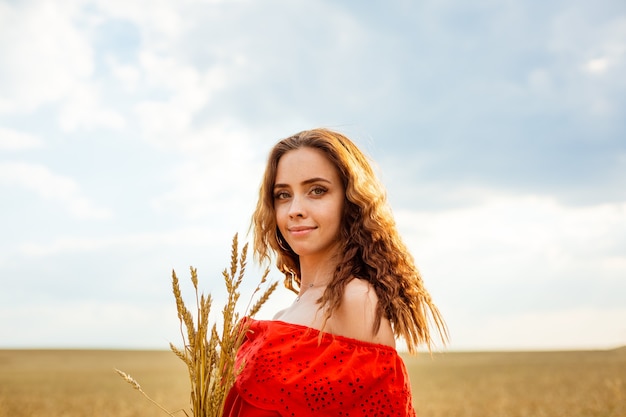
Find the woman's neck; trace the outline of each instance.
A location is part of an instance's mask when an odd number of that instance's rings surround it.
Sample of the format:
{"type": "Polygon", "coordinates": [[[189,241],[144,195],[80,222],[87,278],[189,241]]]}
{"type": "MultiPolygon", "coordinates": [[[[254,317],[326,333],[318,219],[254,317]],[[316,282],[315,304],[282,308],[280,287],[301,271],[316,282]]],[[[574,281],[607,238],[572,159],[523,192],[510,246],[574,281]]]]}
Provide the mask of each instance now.
{"type": "Polygon", "coordinates": [[[309,257],[300,257],[300,275],[301,283],[300,287],[303,289],[313,287],[317,287],[326,286],[332,279],[338,262],[336,255],[329,258],[309,257]]]}

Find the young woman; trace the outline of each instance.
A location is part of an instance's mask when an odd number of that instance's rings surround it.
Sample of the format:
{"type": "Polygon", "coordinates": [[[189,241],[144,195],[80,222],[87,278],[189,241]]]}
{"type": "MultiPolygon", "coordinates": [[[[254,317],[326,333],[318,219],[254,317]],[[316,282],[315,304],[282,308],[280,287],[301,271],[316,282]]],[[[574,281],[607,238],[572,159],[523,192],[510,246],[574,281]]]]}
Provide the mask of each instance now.
{"type": "Polygon", "coordinates": [[[250,320],[248,336],[237,354],[241,371],[227,398],[223,414],[228,417],[347,416],[415,416],[409,380],[404,364],[395,349],[395,337],[403,337],[411,353],[422,343],[431,349],[433,342],[430,326],[434,325],[445,344],[447,333],[445,323],[427,291],[410,255],[399,236],[382,187],[363,153],[345,135],[325,129],[316,129],[298,133],[277,143],[270,153],[253,220],[255,254],[260,261],[268,261],[275,255],[278,268],[285,276],[285,286],[297,294],[292,305],[279,313],[272,321],[250,320]]]}

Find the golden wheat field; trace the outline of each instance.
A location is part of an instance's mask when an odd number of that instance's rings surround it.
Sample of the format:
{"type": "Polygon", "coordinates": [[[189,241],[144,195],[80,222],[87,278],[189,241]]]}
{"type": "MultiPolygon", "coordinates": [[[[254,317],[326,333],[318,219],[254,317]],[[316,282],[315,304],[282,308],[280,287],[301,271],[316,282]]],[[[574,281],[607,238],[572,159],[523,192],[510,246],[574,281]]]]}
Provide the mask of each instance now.
{"type": "MultiPolygon", "coordinates": [[[[626,417],[626,348],[606,351],[446,353],[431,356],[422,353],[415,357],[404,356],[411,377],[416,411],[422,417],[626,417]]],[[[182,409],[189,410],[189,384],[185,365],[170,351],[34,350],[0,350],[0,417],[40,416],[55,417],[115,416],[120,417],[167,416],[113,371],[118,368],[135,378],[145,392],[176,415],[184,416],[182,409]]]]}

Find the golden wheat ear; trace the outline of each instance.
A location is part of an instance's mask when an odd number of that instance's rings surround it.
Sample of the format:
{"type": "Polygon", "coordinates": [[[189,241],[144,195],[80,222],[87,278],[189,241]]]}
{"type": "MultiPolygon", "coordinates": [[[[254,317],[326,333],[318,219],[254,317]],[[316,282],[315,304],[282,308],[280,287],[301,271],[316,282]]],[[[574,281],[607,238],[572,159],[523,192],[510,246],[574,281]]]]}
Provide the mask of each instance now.
{"type": "MultiPolygon", "coordinates": [[[[181,292],[179,278],[172,270],[172,289],[176,305],[183,345],[180,349],[170,342],[170,349],[187,367],[191,389],[190,399],[191,405],[191,416],[196,417],[222,417],[225,399],[242,367],[236,367],[236,354],[244,340],[249,325],[241,321],[237,310],[240,294],[239,288],[244,278],[247,261],[247,244],[239,251],[238,235],[236,233],[232,239],[230,266],[222,271],[223,280],[227,293],[227,300],[222,310],[223,322],[221,335],[216,324],[209,321],[212,304],[211,294],[205,295],[200,292],[197,270],[190,266],[191,281],[195,292],[195,321],[193,311],[187,307],[181,292]]],[[[278,283],[267,284],[268,268],[253,292],[243,313],[244,316],[254,317],[265,303],[276,288],[278,283]],[[267,286],[256,302],[252,302],[265,284],[267,286]]],[[[150,398],[141,388],[138,382],[129,375],[117,369],[117,373],[154,404],[171,416],[170,412],[150,398]]]]}
{"type": "Polygon", "coordinates": [[[154,400],[150,396],[145,393],[138,382],[132,377],[128,374],[118,369],[114,369],[117,374],[119,375],[135,389],[140,392],[143,396],[167,414],[174,417],[174,414],[169,411],[154,400]]]}

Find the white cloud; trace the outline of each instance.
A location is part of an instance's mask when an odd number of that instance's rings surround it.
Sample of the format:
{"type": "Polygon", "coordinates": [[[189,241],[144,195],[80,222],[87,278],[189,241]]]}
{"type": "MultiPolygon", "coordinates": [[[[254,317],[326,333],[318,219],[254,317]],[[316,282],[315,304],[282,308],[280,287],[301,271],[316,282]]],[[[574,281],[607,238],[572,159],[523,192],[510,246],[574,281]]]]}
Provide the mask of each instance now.
{"type": "Polygon", "coordinates": [[[55,102],[61,104],[59,122],[64,131],[73,131],[79,128],[92,129],[96,127],[104,127],[118,129],[124,126],[124,117],[115,111],[101,106],[99,86],[91,81],[95,68],[95,54],[90,37],[90,25],[94,23],[85,12],[81,1],[71,1],[59,3],[40,1],[33,1],[10,6],[3,2],[4,11],[0,15],[0,25],[4,33],[0,40],[0,54],[3,58],[3,64],[0,68],[0,89],[3,93],[0,102],[0,113],[15,114],[32,112],[45,103],[55,102]]]}
{"type": "Polygon", "coordinates": [[[102,108],[99,97],[100,93],[99,88],[95,84],[81,83],[77,83],[71,90],[67,91],[67,96],[60,109],[59,120],[60,126],[64,131],[69,132],[82,128],[90,130],[101,127],[112,129],[120,129],[124,128],[126,123],[124,117],[117,111],[102,108]]]}
{"type": "Polygon", "coordinates": [[[180,337],[178,321],[174,304],[162,305],[138,305],[126,304],[114,301],[94,300],[76,300],[69,302],[41,302],[34,304],[27,303],[21,306],[12,306],[10,310],[0,308],[0,327],[14,335],[4,347],[24,347],[37,346],[53,348],[65,348],[69,347],[82,348],[95,347],[112,348],[119,347],[160,348],[167,349],[170,341],[176,343],[180,337]]]}
{"type": "Polygon", "coordinates": [[[223,244],[232,237],[221,234],[219,230],[213,229],[209,230],[201,228],[186,228],[171,231],[144,233],[127,234],[108,236],[87,237],[69,236],[61,237],[47,243],[23,243],[18,246],[18,254],[28,257],[38,257],[51,256],[68,253],[94,252],[114,248],[140,248],[148,250],[164,246],[194,245],[205,246],[212,244],[223,244]]]}
{"type": "Polygon", "coordinates": [[[0,55],[3,63],[0,69],[0,90],[3,96],[0,106],[0,113],[12,114],[30,111],[45,103],[61,99],[75,83],[90,76],[93,71],[93,51],[85,34],[76,28],[73,23],[78,14],[78,5],[74,2],[50,2],[35,1],[31,2],[4,2],[0,4],[0,25],[2,32],[0,39],[0,55]]]}
{"type": "Polygon", "coordinates": [[[467,350],[482,349],[486,346],[491,350],[525,350],[598,349],[608,349],[626,345],[626,309],[580,308],[546,312],[528,312],[517,314],[492,315],[481,320],[480,324],[468,322],[468,317],[458,316],[456,322],[448,322],[453,327],[451,349],[467,350]],[[455,344],[455,338],[460,342],[455,344]]]}
{"type": "Polygon", "coordinates": [[[572,207],[564,206],[549,198],[532,196],[511,196],[492,194],[483,201],[472,206],[434,212],[414,212],[402,210],[396,214],[399,226],[405,234],[406,241],[413,249],[417,257],[440,275],[445,275],[449,283],[470,278],[477,283],[493,280],[500,281],[505,279],[530,281],[550,279],[548,277],[585,274],[595,270],[596,277],[604,274],[608,278],[626,275],[625,255],[617,256],[622,262],[615,261],[616,254],[626,253],[626,203],[607,204],[584,207],[572,207]],[[612,269],[606,269],[603,265],[612,265],[612,269]]]}
{"type": "Polygon", "coordinates": [[[132,92],[136,91],[142,75],[139,68],[134,65],[121,64],[115,57],[109,55],[106,59],[107,64],[114,78],[122,83],[126,91],[132,92]]]}
{"type": "Polygon", "coordinates": [[[626,309],[617,307],[614,300],[603,299],[623,290],[623,278],[626,274],[626,203],[605,204],[593,206],[568,207],[546,197],[504,195],[476,189],[474,194],[480,197],[473,205],[435,212],[415,212],[402,210],[396,214],[400,230],[415,256],[426,283],[444,313],[451,332],[451,349],[566,349],[611,348],[626,343],[626,309]],[[508,309],[511,300],[518,300],[508,309]]]}
{"type": "Polygon", "coordinates": [[[17,130],[6,128],[0,126],[0,150],[5,151],[15,151],[40,148],[43,146],[43,142],[38,136],[22,132],[17,130]]]}
{"type": "Polygon", "coordinates": [[[172,2],[165,0],[154,0],[118,1],[97,0],[96,3],[99,10],[107,17],[131,21],[141,28],[143,36],[147,42],[154,43],[155,46],[167,47],[170,41],[176,41],[186,26],[188,17],[194,16],[185,16],[180,12],[191,2],[180,1],[176,2],[172,2]]]}
{"type": "Polygon", "coordinates": [[[174,189],[154,199],[153,205],[158,211],[169,210],[182,213],[191,218],[207,217],[214,218],[222,218],[224,222],[247,222],[252,211],[262,173],[262,168],[260,160],[254,151],[254,134],[233,122],[213,126],[179,137],[178,149],[187,156],[185,161],[176,167],[170,177],[174,184],[174,189]]]}
{"type": "Polygon", "coordinates": [[[600,21],[589,18],[589,11],[579,7],[572,7],[566,9],[553,19],[550,37],[547,42],[549,52],[553,54],[551,72],[551,78],[559,81],[560,88],[553,92],[561,97],[557,101],[565,100],[571,106],[587,115],[596,116],[619,116],[616,112],[620,105],[619,98],[615,91],[626,87],[626,82],[622,74],[626,71],[626,16],[617,16],[600,21]]]}
{"type": "Polygon", "coordinates": [[[23,187],[35,192],[42,198],[57,201],[64,205],[69,212],[80,218],[94,218],[99,219],[111,217],[111,213],[108,209],[97,207],[81,194],[78,184],[71,178],[55,174],[46,167],[38,164],[23,162],[2,162],[0,165],[0,184],[7,186],[14,186],[23,187]]]}
{"type": "Polygon", "coordinates": [[[407,244],[414,254],[427,286],[447,319],[453,336],[453,348],[516,348],[605,347],[626,342],[624,330],[618,330],[615,323],[624,323],[625,309],[614,308],[619,304],[615,295],[625,290],[623,280],[626,275],[626,203],[605,204],[593,206],[568,207],[546,197],[504,195],[482,191],[483,200],[469,206],[435,212],[416,212],[401,210],[396,214],[399,228],[407,244]],[[600,316],[604,320],[594,325],[600,316]]]}
{"type": "Polygon", "coordinates": [[[585,65],[585,69],[590,73],[595,74],[600,74],[604,73],[609,65],[609,62],[607,58],[597,58],[589,60],[585,65]]]}
{"type": "Polygon", "coordinates": [[[228,68],[219,64],[202,73],[192,66],[179,63],[172,57],[163,58],[145,51],[141,56],[141,71],[145,75],[146,83],[159,90],[165,91],[167,98],[159,100],[144,100],[136,104],[134,109],[142,129],[144,139],[157,146],[167,148],[186,148],[186,137],[190,136],[193,129],[192,124],[197,113],[210,104],[216,92],[224,88],[229,83],[228,68]]]}

